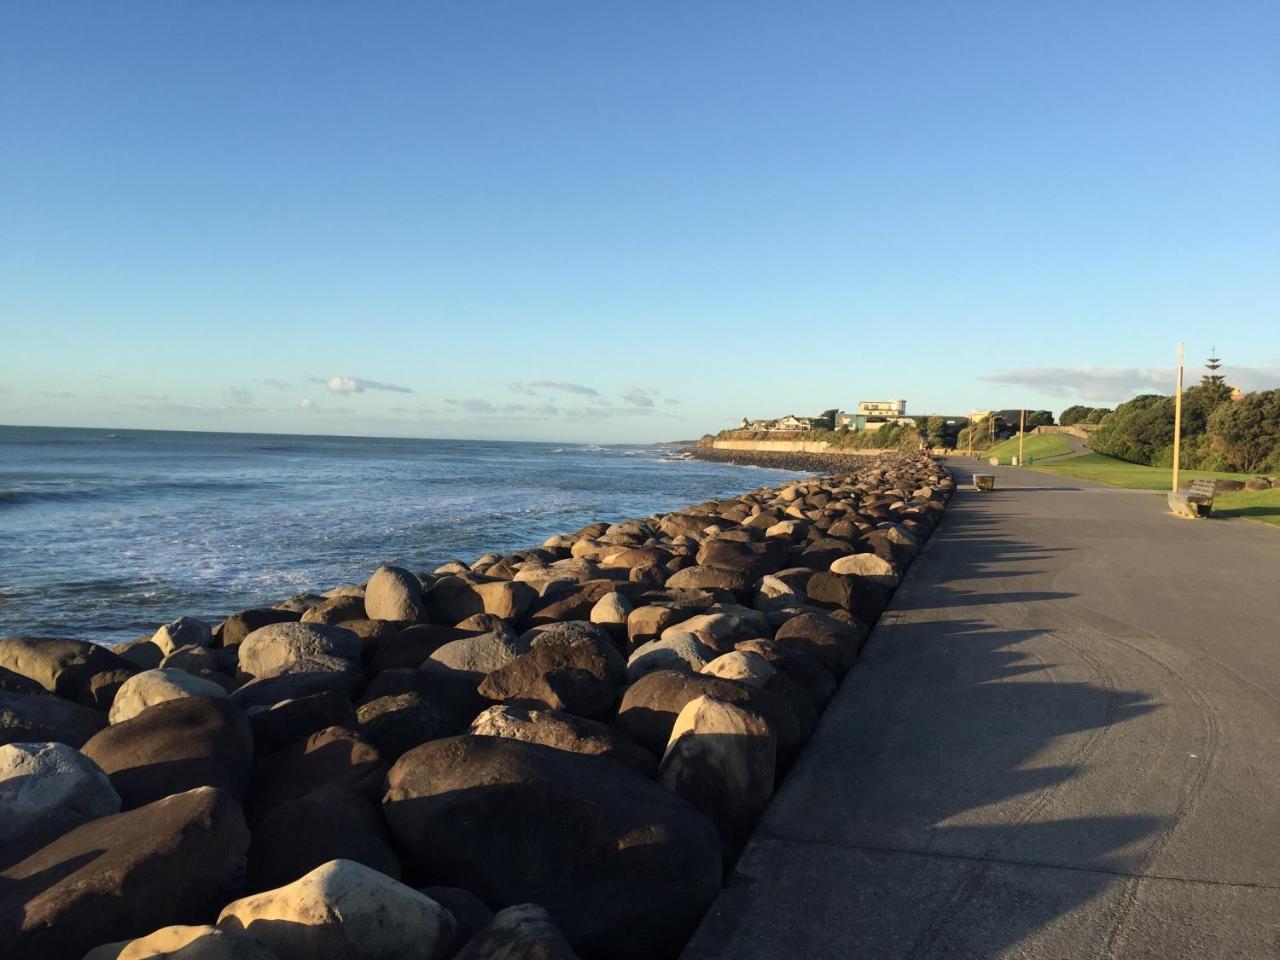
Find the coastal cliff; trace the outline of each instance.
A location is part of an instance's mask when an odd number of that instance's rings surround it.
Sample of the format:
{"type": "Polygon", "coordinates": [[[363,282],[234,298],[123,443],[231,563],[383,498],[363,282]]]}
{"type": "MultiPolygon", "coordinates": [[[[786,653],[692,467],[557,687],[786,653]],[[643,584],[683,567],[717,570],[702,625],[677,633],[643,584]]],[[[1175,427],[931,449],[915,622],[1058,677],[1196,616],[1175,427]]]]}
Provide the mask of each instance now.
{"type": "MultiPolygon", "coordinates": [[[[78,639],[0,638],[0,750],[0,950],[7,958],[101,959],[189,950],[202,956],[287,960],[337,956],[475,960],[505,949],[552,958],[670,957],[680,951],[919,550],[941,520],[954,485],[943,466],[919,454],[859,459],[840,454],[835,472],[641,519],[589,525],[533,548],[419,572],[383,566],[364,581],[232,613],[216,624],[180,616],[150,636],[111,650],[78,639]]],[[[821,452],[710,450],[711,454],[821,457],[821,452]]]]}

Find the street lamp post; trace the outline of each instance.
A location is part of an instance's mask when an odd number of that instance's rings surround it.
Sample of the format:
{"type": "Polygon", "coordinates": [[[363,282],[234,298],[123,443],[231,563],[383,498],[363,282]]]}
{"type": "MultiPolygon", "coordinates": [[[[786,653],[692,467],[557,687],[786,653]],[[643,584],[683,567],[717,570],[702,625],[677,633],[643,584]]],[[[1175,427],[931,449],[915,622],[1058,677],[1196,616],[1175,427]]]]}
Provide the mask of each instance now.
{"type": "Polygon", "coordinates": [[[1184,345],[1180,341],[1178,346],[1177,357],[1175,407],[1175,415],[1173,449],[1172,491],[1177,492],[1179,488],[1181,426],[1182,412],[1184,345]]]}
{"type": "Polygon", "coordinates": [[[1019,466],[1025,466],[1025,462],[1023,453],[1026,422],[1026,412],[1024,408],[1020,413],[1019,451],[1019,466]]]}

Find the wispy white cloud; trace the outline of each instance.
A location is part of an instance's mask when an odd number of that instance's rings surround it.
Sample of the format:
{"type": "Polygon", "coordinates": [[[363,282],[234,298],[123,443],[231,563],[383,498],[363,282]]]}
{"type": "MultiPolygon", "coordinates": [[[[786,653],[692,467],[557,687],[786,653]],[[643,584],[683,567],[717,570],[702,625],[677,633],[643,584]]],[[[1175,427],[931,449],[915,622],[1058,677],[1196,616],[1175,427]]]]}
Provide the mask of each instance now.
{"type": "Polygon", "coordinates": [[[287,382],[283,380],[275,378],[268,378],[261,381],[264,386],[279,390],[286,390],[291,389],[291,385],[287,382]]]}
{"type": "Polygon", "coordinates": [[[229,387],[224,391],[231,405],[235,407],[249,407],[253,405],[255,399],[253,394],[247,389],[236,387],[229,387]]]}
{"type": "Polygon", "coordinates": [[[352,408],[340,406],[330,406],[317,404],[312,398],[304,398],[300,404],[301,409],[308,412],[320,414],[347,414],[352,412],[352,408]]]}
{"type": "Polygon", "coordinates": [[[382,391],[402,393],[412,393],[411,388],[355,377],[334,376],[327,379],[314,377],[309,378],[310,382],[321,384],[331,393],[340,394],[349,394],[362,393],[368,391],[382,391]]]}
{"type": "Polygon", "coordinates": [[[73,398],[76,395],[69,391],[65,390],[47,391],[42,392],[41,396],[48,399],[60,400],[73,398]]]}
{"type": "Polygon", "coordinates": [[[650,408],[654,407],[654,392],[638,386],[629,386],[624,392],[622,396],[623,402],[633,407],[650,408]]]}
{"type": "Polygon", "coordinates": [[[529,382],[514,382],[508,385],[511,391],[522,395],[533,396],[540,391],[556,391],[597,400],[601,399],[599,391],[587,385],[565,381],[537,380],[529,382]]]}
{"type": "MultiPolygon", "coordinates": [[[[1140,393],[1174,393],[1175,374],[1173,368],[1144,368],[1128,367],[1108,368],[1086,365],[1077,367],[1030,367],[998,372],[982,377],[985,382],[1023,387],[1046,396],[1108,402],[1123,402],[1140,393]]],[[[1229,383],[1246,391],[1271,388],[1280,385],[1280,363],[1261,367],[1225,366],[1219,371],[1229,383]]],[[[1187,385],[1193,385],[1204,371],[1194,365],[1188,365],[1184,374],[1187,385]]]]}

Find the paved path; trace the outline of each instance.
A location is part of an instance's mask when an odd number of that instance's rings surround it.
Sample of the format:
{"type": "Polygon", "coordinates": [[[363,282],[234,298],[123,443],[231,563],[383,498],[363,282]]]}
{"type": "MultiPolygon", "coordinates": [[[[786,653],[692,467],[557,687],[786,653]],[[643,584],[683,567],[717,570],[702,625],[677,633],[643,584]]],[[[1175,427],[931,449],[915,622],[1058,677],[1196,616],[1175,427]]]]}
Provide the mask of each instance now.
{"type": "MultiPolygon", "coordinates": [[[[960,493],[849,676],[687,952],[684,960],[982,958],[1203,960],[1280,957],[1280,530],[1240,520],[1181,521],[1166,514],[1162,497],[1013,469],[986,467],[999,477],[994,494],[960,493]]],[[[957,481],[968,481],[968,468],[956,461],[957,481]]]]}
{"type": "Polygon", "coordinates": [[[1071,459],[1088,454],[1093,452],[1082,439],[1070,434],[1056,434],[1069,442],[1072,448],[1068,453],[1036,458],[1037,463],[1058,461],[1071,459]]]}

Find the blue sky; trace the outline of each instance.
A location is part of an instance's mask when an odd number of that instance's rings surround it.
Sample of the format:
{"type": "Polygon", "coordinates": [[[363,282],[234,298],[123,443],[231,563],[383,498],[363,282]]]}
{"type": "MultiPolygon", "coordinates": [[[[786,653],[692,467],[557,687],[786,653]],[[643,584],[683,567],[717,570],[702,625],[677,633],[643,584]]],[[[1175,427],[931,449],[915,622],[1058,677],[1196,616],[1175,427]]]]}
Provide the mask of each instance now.
{"type": "Polygon", "coordinates": [[[1113,401],[1167,384],[1178,339],[1196,364],[1215,343],[1233,379],[1247,387],[1280,386],[1280,5],[1268,2],[618,3],[9,3],[0,8],[0,423],[623,441],[684,438],[752,417],[905,396],[913,413],[1113,401]]]}

